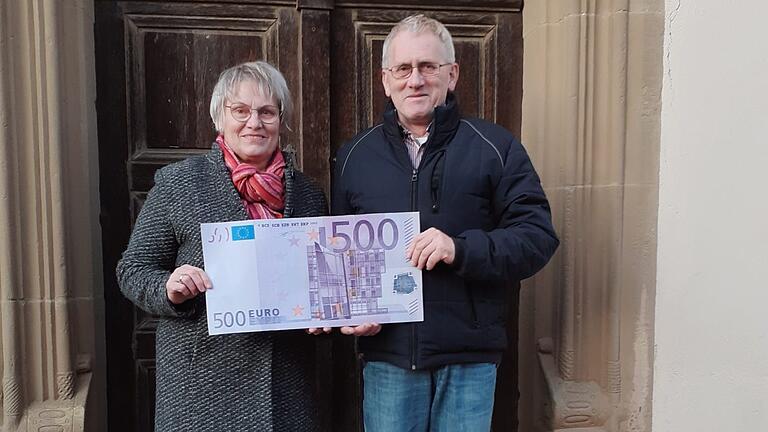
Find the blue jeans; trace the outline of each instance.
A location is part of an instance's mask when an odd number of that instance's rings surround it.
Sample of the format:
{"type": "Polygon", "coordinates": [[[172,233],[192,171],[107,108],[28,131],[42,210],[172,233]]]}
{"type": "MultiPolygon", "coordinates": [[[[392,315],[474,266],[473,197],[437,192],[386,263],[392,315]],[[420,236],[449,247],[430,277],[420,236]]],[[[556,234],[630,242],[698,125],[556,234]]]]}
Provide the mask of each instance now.
{"type": "Polygon", "coordinates": [[[363,405],[365,432],[484,432],[490,430],[493,406],[497,367],[492,363],[457,364],[444,366],[433,370],[417,371],[406,370],[385,362],[367,362],[363,371],[364,396],[363,405]]]}

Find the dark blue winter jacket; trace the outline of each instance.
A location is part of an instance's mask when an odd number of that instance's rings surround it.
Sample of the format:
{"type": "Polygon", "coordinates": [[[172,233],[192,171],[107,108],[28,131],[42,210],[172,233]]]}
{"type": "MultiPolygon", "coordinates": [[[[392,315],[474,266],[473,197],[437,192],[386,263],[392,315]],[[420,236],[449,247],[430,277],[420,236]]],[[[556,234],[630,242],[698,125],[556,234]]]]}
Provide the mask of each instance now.
{"type": "Polygon", "coordinates": [[[551,223],[550,209],[539,179],[524,148],[512,134],[500,126],[482,120],[461,118],[454,95],[449,94],[446,104],[436,108],[424,155],[417,170],[412,167],[391,101],[382,123],[357,135],[340,149],[335,160],[332,205],[334,215],[408,211],[419,211],[422,231],[434,226],[454,239],[456,255],[453,265],[440,263],[432,270],[423,272],[424,321],[419,323],[385,324],[377,336],[359,338],[358,348],[367,361],[385,361],[407,369],[425,369],[449,364],[475,362],[499,362],[507,344],[506,323],[509,295],[517,295],[519,281],[532,276],[546,264],[555,251],[559,243],[551,223]]]}

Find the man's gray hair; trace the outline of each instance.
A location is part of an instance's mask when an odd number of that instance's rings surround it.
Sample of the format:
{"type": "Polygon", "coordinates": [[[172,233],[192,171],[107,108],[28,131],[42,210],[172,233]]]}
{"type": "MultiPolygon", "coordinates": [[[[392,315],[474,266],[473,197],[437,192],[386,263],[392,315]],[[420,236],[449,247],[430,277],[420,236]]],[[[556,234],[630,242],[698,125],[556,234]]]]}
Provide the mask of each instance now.
{"type": "Polygon", "coordinates": [[[241,83],[247,81],[254,82],[262,95],[268,98],[275,98],[279,107],[281,122],[285,123],[289,122],[292,111],[291,95],[284,77],[275,67],[265,61],[254,61],[240,64],[227,69],[221,73],[212,93],[210,104],[210,114],[217,132],[223,132],[225,109],[225,103],[234,98],[241,83]]]}
{"type": "Polygon", "coordinates": [[[392,40],[398,34],[403,31],[408,31],[417,34],[427,32],[434,34],[440,40],[444,47],[446,57],[444,61],[451,63],[455,63],[455,49],[451,35],[445,26],[440,22],[434,19],[421,14],[417,14],[405,18],[396,24],[392,29],[384,41],[382,55],[382,67],[385,68],[389,67],[389,48],[392,40]]]}

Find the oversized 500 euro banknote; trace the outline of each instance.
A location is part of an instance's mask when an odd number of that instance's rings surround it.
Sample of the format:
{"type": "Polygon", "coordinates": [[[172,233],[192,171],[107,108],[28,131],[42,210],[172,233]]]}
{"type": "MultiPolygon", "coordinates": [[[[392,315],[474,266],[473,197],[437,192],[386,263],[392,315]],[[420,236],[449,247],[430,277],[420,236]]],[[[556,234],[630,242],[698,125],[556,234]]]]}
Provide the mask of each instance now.
{"type": "Polygon", "coordinates": [[[423,321],[422,274],[405,259],[405,249],[420,231],[418,212],[397,213],[262,220],[201,224],[205,270],[211,279],[214,288],[206,292],[208,328],[211,335],[229,333],[355,325],[369,322],[386,323],[423,321]]]}

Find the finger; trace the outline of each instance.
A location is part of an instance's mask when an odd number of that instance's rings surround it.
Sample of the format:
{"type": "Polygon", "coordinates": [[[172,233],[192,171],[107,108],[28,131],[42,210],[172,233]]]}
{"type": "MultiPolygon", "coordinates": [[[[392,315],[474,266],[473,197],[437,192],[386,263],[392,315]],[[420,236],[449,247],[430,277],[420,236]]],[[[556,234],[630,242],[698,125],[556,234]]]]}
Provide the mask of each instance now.
{"type": "Polygon", "coordinates": [[[436,251],[429,255],[425,265],[426,270],[431,270],[443,259],[444,255],[445,254],[443,254],[436,250],[436,251]]]}
{"type": "Polygon", "coordinates": [[[363,336],[372,336],[376,334],[380,329],[380,325],[375,323],[366,323],[359,327],[359,331],[358,335],[363,336]]]}
{"type": "Polygon", "coordinates": [[[421,234],[418,234],[418,235],[414,237],[408,245],[406,249],[406,259],[410,261],[412,257],[415,249],[418,246],[420,238],[421,238],[421,234]]]}
{"type": "Polygon", "coordinates": [[[416,235],[406,249],[406,259],[411,260],[415,250],[424,246],[425,242],[425,238],[428,240],[429,233],[426,231],[416,235]]]}
{"type": "Polygon", "coordinates": [[[192,296],[188,288],[183,284],[177,284],[177,287],[174,288],[173,291],[185,297],[185,298],[192,297],[192,296]]]}
{"type": "Polygon", "coordinates": [[[325,327],[321,328],[312,328],[306,329],[307,334],[316,335],[327,334],[331,332],[333,330],[329,327],[325,327]]]}
{"type": "Polygon", "coordinates": [[[204,270],[200,270],[199,273],[203,281],[203,283],[206,289],[211,289],[212,287],[212,282],[207,274],[204,270]]]}
{"type": "Polygon", "coordinates": [[[417,237],[413,239],[409,245],[406,250],[406,259],[412,263],[414,253],[417,246],[418,241],[418,237],[417,237]]]}
{"type": "Polygon", "coordinates": [[[200,269],[197,268],[188,264],[184,264],[180,266],[173,272],[177,273],[177,277],[183,274],[187,274],[192,273],[200,269]]]}
{"type": "Polygon", "coordinates": [[[363,325],[353,326],[346,326],[341,328],[341,330],[342,334],[349,335],[360,336],[364,336],[367,324],[361,324],[363,325]]]}
{"type": "Polygon", "coordinates": [[[419,261],[424,253],[424,250],[429,248],[434,243],[435,239],[435,234],[436,230],[434,228],[430,228],[430,229],[420,234],[417,237],[414,242],[414,246],[410,260],[413,266],[423,269],[423,263],[419,267],[419,261]]]}
{"type": "Polygon", "coordinates": [[[431,255],[435,252],[435,248],[434,244],[431,244],[422,251],[418,258],[418,261],[416,267],[423,270],[427,262],[431,255]]]}
{"type": "Polygon", "coordinates": [[[378,324],[367,324],[367,328],[365,332],[365,336],[373,336],[377,334],[380,330],[382,325],[378,324]]]}
{"type": "Polygon", "coordinates": [[[426,245],[420,244],[416,246],[415,246],[412,254],[410,258],[410,262],[414,267],[418,267],[419,260],[425,246],[426,245]]]}
{"type": "Polygon", "coordinates": [[[195,278],[196,284],[198,287],[202,287],[201,291],[204,291],[208,289],[212,288],[212,283],[209,277],[206,272],[202,269],[197,267],[186,264],[178,268],[183,270],[186,273],[195,278]]]}
{"type": "Polygon", "coordinates": [[[206,289],[205,284],[201,275],[202,270],[197,270],[187,275],[188,277],[184,279],[185,283],[188,282],[192,282],[187,284],[191,291],[196,292],[201,292],[199,293],[205,292],[206,289]]]}
{"type": "Polygon", "coordinates": [[[181,274],[173,283],[173,290],[180,293],[186,297],[194,297],[196,294],[192,292],[191,280],[187,274],[181,274]]]}
{"type": "Polygon", "coordinates": [[[186,295],[193,297],[197,295],[198,291],[193,279],[190,275],[185,273],[179,277],[179,284],[184,286],[186,290],[187,294],[186,295]]]}
{"type": "Polygon", "coordinates": [[[435,228],[429,228],[423,232],[418,235],[417,238],[423,241],[427,241],[427,242],[431,241],[435,234],[436,230],[435,228]]]}
{"type": "Polygon", "coordinates": [[[183,272],[178,268],[175,270],[170,274],[166,283],[166,287],[171,290],[173,290],[178,287],[179,284],[182,284],[179,279],[183,272]]]}

